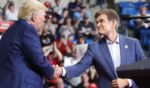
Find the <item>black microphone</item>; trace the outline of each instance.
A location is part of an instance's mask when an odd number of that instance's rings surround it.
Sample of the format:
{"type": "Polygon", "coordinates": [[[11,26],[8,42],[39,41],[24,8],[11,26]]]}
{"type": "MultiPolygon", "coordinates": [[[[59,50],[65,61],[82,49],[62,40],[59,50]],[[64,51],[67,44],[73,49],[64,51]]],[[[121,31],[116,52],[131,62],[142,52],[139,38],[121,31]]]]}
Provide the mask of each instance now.
{"type": "Polygon", "coordinates": [[[126,20],[137,19],[145,19],[150,18],[150,16],[133,16],[126,14],[128,15],[122,15],[120,16],[122,20],[126,20]]]}

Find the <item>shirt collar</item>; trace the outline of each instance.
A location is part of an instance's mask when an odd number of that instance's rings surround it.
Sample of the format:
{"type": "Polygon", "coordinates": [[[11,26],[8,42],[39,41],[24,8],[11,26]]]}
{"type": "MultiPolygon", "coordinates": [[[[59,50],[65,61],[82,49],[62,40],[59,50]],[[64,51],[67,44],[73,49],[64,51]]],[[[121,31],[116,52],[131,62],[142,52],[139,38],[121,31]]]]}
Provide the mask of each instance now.
{"type": "Polygon", "coordinates": [[[107,39],[106,40],[107,44],[112,44],[116,43],[119,44],[119,35],[117,35],[117,37],[114,43],[111,43],[111,41],[107,39]]]}

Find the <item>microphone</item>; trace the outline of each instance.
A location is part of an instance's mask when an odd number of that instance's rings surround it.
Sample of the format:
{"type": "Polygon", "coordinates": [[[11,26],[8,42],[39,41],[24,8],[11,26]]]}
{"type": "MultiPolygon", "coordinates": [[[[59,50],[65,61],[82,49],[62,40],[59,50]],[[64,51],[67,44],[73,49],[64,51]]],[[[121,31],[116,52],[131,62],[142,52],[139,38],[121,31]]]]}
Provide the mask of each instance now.
{"type": "Polygon", "coordinates": [[[133,16],[126,14],[128,15],[120,15],[121,19],[124,20],[139,19],[145,19],[150,18],[150,16],[133,16]]]}

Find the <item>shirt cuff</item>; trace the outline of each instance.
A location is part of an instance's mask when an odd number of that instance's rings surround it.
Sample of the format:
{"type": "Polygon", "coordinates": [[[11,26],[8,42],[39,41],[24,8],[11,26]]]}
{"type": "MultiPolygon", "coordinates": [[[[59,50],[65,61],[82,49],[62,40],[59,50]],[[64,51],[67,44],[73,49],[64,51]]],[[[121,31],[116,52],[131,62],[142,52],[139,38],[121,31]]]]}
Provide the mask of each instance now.
{"type": "Polygon", "coordinates": [[[132,85],[132,80],[130,79],[128,79],[129,85],[130,88],[132,85]]]}
{"type": "Polygon", "coordinates": [[[63,66],[62,68],[62,77],[65,77],[66,75],[66,70],[63,66]]]}

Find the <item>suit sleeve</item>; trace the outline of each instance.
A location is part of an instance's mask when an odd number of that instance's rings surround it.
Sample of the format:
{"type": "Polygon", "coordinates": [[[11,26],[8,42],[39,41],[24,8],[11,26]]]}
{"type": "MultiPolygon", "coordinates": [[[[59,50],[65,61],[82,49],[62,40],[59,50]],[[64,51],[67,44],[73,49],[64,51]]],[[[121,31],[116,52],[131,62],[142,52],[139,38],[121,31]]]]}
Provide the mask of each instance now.
{"type": "Polygon", "coordinates": [[[71,78],[76,77],[82,74],[85,70],[91,66],[94,55],[93,57],[93,53],[88,44],[88,48],[86,52],[82,58],[81,61],[80,61],[76,64],[72,66],[66,67],[65,66],[66,72],[66,78],[70,79],[71,78]]]}
{"type": "Polygon", "coordinates": [[[42,74],[48,78],[48,79],[52,79],[54,72],[54,70],[51,64],[49,64],[46,57],[45,57],[43,52],[41,48],[41,45],[39,37],[35,30],[31,28],[31,31],[30,29],[26,29],[24,30],[22,43],[23,45],[23,49],[22,49],[25,56],[25,58],[27,58],[29,62],[33,69],[37,71],[41,74],[42,74]]]}
{"type": "Polygon", "coordinates": [[[138,85],[133,81],[135,80],[131,80],[132,82],[132,86],[128,88],[139,88],[138,85]]]}
{"type": "Polygon", "coordinates": [[[139,44],[138,40],[136,40],[135,47],[136,51],[135,49],[136,55],[137,62],[139,60],[145,59],[146,58],[140,44],[139,44]]]}

